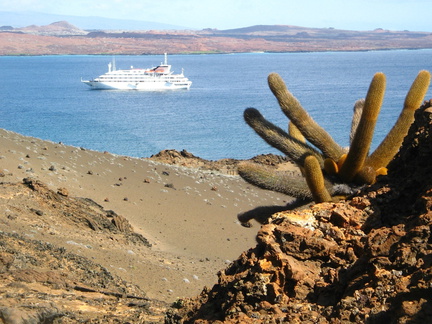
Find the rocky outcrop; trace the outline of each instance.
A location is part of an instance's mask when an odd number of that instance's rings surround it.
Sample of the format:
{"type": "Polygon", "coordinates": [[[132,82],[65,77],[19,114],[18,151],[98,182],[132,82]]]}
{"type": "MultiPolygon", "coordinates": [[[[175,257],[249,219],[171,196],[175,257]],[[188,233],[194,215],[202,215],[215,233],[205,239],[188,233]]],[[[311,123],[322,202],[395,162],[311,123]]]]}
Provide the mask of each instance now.
{"type": "MultiPolygon", "coordinates": [[[[175,150],[164,150],[154,155],[147,159],[171,165],[175,165],[204,170],[212,170],[228,174],[237,174],[237,165],[244,160],[228,159],[221,159],[216,161],[206,160],[196,156],[186,150],[179,151],[175,150]]],[[[289,158],[273,154],[265,154],[252,157],[249,161],[273,167],[280,167],[285,164],[290,164],[293,168],[297,169],[289,158]]]]}
{"type": "Polygon", "coordinates": [[[22,183],[0,183],[0,202],[7,206],[5,215],[1,218],[0,245],[0,324],[47,323],[125,323],[142,323],[150,318],[157,322],[161,321],[166,307],[164,303],[149,299],[143,289],[112,273],[105,267],[79,252],[74,253],[62,246],[61,242],[67,241],[66,245],[76,246],[82,249],[93,249],[92,245],[70,240],[68,233],[74,233],[80,236],[96,238],[93,243],[99,241],[99,245],[107,244],[111,247],[118,241],[126,248],[140,246],[148,249],[150,245],[142,235],[134,232],[128,220],[112,211],[105,210],[91,199],[70,197],[65,188],[60,188],[56,191],[50,190],[46,184],[36,179],[25,178],[22,183]],[[33,234],[42,228],[48,229],[47,236],[58,237],[57,244],[50,243],[49,237],[42,241],[34,239],[33,234]]]}
{"type": "MultiPolygon", "coordinates": [[[[68,197],[67,189],[61,187],[55,192],[49,189],[46,184],[36,179],[30,178],[23,178],[23,184],[34,192],[31,192],[40,197],[41,200],[45,200],[43,207],[48,204],[60,211],[62,221],[78,228],[84,228],[100,232],[120,234],[124,238],[126,242],[133,243],[138,243],[150,247],[151,245],[143,236],[134,232],[132,227],[127,219],[123,216],[118,214],[111,210],[105,211],[103,207],[92,200],[87,198],[68,197]]],[[[14,184],[3,184],[4,187],[10,187],[9,190],[14,190],[19,192],[21,186],[14,184]]],[[[31,208],[38,215],[43,216],[45,207],[40,209],[31,208]]]]}
{"type": "Polygon", "coordinates": [[[426,102],[416,114],[416,119],[397,156],[389,166],[389,175],[379,179],[378,183],[349,200],[333,203],[322,203],[300,210],[276,213],[258,232],[256,247],[245,252],[226,269],[220,272],[218,283],[210,289],[205,288],[198,298],[180,300],[175,305],[178,309],[167,314],[167,323],[207,323],[218,321],[229,323],[279,323],[283,321],[291,323],[427,323],[432,321],[432,248],[431,244],[432,212],[432,140],[432,102],[426,102]]]}

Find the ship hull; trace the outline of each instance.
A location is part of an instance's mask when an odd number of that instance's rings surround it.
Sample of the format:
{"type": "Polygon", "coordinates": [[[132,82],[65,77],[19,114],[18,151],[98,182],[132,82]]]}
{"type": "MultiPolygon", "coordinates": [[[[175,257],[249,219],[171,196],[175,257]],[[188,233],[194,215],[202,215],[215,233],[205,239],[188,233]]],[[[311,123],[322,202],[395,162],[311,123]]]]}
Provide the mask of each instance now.
{"type": "Polygon", "coordinates": [[[178,83],[162,82],[135,82],[137,83],[129,82],[112,82],[90,81],[81,81],[91,87],[91,89],[98,90],[128,90],[151,91],[176,90],[189,90],[192,83],[191,81],[178,83]]]}

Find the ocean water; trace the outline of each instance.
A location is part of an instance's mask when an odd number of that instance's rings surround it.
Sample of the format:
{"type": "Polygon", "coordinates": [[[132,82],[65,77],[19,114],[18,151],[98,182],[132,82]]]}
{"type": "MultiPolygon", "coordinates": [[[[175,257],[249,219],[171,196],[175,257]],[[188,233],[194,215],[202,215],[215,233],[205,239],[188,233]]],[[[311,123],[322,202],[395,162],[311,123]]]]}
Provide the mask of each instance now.
{"type": "MultiPolygon", "coordinates": [[[[81,83],[81,76],[85,79],[95,77],[106,72],[112,56],[64,56],[0,57],[0,127],[26,135],[89,149],[137,157],[148,157],[164,149],[186,150],[200,157],[213,160],[224,158],[249,158],[259,154],[280,152],[270,147],[246,125],[243,119],[243,110],[248,107],[256,107],[268,119],[283,128],[287,127],[287,120],[279,108],[267,85],[267,77],[270,72],[278,72],[285,80],[289,88],[318,123],[323,127],[343,146],[347,146],[353,105],[356,100],[365,96],[374,72],[384,72],[387,77],[387,91],[375,132],[373,147],[377,146],[394,123],[402,108],[404,98],[418,72],[423,69],[432,71],[432,50],[305,53],[270,54],[266,53],[218,55],[169,55],[168,59],[175,72],[180,72],[182,67],[193,82],[190,91],[158,92],[115,91],[96,91],[81,83]]],[[[142,67],[151,67],[163,61],[163,56],[116,56],[117,68],[142,67]]],[[[427,98],[432,98],[432,92],[428,91],[427,98]]]]}

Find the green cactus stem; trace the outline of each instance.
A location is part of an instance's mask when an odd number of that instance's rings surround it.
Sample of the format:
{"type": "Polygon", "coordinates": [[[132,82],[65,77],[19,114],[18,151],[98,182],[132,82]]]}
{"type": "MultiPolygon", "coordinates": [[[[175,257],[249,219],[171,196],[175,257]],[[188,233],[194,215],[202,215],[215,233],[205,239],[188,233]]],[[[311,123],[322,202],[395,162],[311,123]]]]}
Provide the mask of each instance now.
{"type": "Polygon", "coordinates": [[[357,174],[363,167],[372,141],[375,125],[382,103],[384,96],[386,83],[386,79],[384,73],[376,73],[373,78],[368,91],[363,109],[362,115],[355,134],[352,143],[345,161],[341,167],[339,174],[340,178],[345,182],[351,182],[357,174]]]}
{"type": "Polygon", "coordinates": [[[298,141],[302,143],[306,143],[306,139],[297,127],[290,121],[289,123],[288,130],[288,134],[292,137],[298,141]]]}
{"type": "Polygon", "coordinates": [[[311,192],[314,201],[318,203],[332,201],[331,196],[326,188],[323,174],[319,162],[314,156],[310,155],[305,158],[304,163],[304,170],[306,181],[311,192]]]}
{"type": "Polygon", "coordinates": [[[343,153],[343,149],[339,146],[327,132],[314,121],[301,105],[299,101],[289,92],[282,78],[276,73],[271,73],[268,77],[269,87],[277,99],[282,110],[286,116],[290,119],[306,138],[308,140],[315,146],[323,152],[323,155],[337,161],[343,153]]]}
{"type": "Polygon", "coordinates": [[[282,193],[294,197],[304,199],[312,200],[312,196],[307,184],[302,176],[294,175],[284,172],[279,172],[274,169],[259,164],[248,162],[241,162],[238,166],[238,173],[245,181],[262,189],[264,189],[282,193]]]}
{"type": "Polygon", "coordinates": [[[316,156],[319,161],[323,164],[323,159],[320,153],[308,145],[288,135],[285,131],[268,121],[261,115],[259,111],[254,108],[247,108],[244,112],[244,118],[247,124],[261,137],[269,144],[284,153],[299,165],[306,155],[312,154],[316,156]]]}
{"type": "Polygon", "coordinates": [[[353,139],[358,127],[358,125],[360,121],[364,105],[365,100],[364,99],[360,99],[356,101],[354,105],[352,122],[351,126],[350,137],[350,143],[352,143],[353,139]]]}
{"type": "Polygon", "coordinates": [[[414,112],[420,107],[429,87],[431,76],[428,71],[423,70],[419,72],[410,89],[405,99],[404,106],[402,111],[396,123],[382,142],[372,154],[366,159],[366,164],[376,170],[382,167],[386,167],[396,154],[400,147],[404,138],[408,132],[410,126],[414,120],[414,112]]]}

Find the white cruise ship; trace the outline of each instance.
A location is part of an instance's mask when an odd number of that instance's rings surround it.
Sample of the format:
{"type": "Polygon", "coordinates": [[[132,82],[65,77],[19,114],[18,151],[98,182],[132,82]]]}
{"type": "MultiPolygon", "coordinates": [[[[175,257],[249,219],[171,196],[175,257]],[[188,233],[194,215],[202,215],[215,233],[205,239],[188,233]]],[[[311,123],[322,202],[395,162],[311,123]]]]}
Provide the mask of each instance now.
{"type": "Polygon", "coordinates": [[[181,74],[174,74],[171,70],[171,65],[167,65],[167,54],[165,53],[164,63],[152,68],[146,69],[136,68],[132,67],[126,70],[117,70],[115,64],[114,60],[108,64],[108,72],[92,80],[82,80],[80,81],[88,85],[93,89],[102,90],[144,90],[151,91],[164,90],[189,89],[192,83],[188,78],[183,75],[183,69],[181,74]]]}

